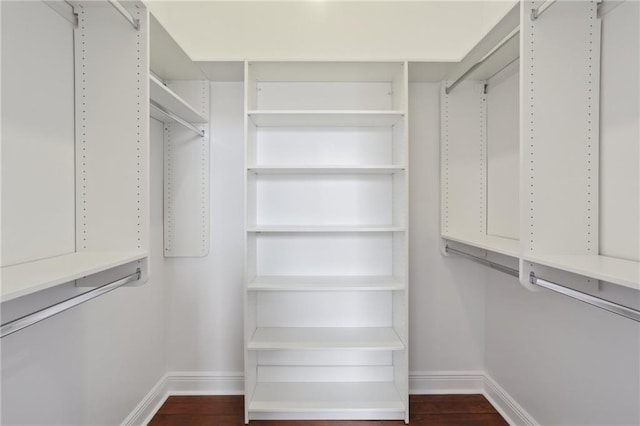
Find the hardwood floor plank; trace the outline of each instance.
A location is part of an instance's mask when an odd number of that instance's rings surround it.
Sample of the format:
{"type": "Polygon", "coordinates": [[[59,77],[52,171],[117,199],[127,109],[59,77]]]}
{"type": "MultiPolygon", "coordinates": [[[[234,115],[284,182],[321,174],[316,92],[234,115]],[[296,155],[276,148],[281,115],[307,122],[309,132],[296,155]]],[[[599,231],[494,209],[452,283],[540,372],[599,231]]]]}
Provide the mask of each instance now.
{"type": "Polygon", "coordinates": [[[483,395],[477,394],[471,395],[431,395],[427,398],[422,395],[410,395],[410,413],[423,414],[467,413],[496,413],[495,409],[486,399],[483,395]]]}
{"type": "MultiPolygon", "coordinates": [[[[410,395],[410,425],[415,426],[504,426],[508,424],[482,395],[410,395]]],[[[149,426],[240,426],[244,424],[244,398],[240,396],[170,396],[150,422],[149,426]]],[[[286,421],[274,420],[264,421],[252,420],[250,426],[404,426],[404,421],[286,421]]]]}

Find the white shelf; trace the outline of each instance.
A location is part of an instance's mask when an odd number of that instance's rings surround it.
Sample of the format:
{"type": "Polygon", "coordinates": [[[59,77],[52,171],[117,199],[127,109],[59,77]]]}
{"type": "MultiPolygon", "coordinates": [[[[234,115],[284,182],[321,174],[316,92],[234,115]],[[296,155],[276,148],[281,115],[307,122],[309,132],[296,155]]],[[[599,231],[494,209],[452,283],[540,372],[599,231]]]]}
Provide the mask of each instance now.
{"type": "Polygon", "coordinates": [[[403,419],[405,407],[400,396],[393,383],[387,382],[359,382],[337,383],[311,382],[259,382],[256,388],[248,408],[250,413],[271,413],[286,412],[299,414],[318,412],[328,413],[335,412],[365,412],[372,413],[395,412],[398,419],[403,419]]]}
{"type": "Polygon", "coordinates": [[[442,234],[442,238],[447,240],[464,244],[485,250],[513,257],[520,257],[520,244],[519,240],[493,236],[487,235],[483,237],[464,237],[447,234],[442,234]]]}
{"type": "Polygon", "coordinates": [[[527,255],[523,260],[592,278],[609,282],[636,290],[640,290],[640,262],[598,255],[527,255]]]}
{"type": "Polygon", "coordinates": [[[405,230],[403,226],[385,225],[360,225],[358,226],[326,225],[260,225],[258,226],[251,226],[247,228],[247,232],[252,233],[339,233],[352,233],[375,232],[401,232],[405,230]]]}
{"type": "Polygon", "coordinates": [[[403,350],[404,346],[400,339],[392,328],[361,328],[333,327],[329,328],[317,327],[266,327],[256,329],[248,344],[248,350],[403,350]]]}
{"type": "MultiPolygon", "coordinates": [[[[150,73],[149,77],[150,81],[150,89],[149,93],[150,99],[166,110],[173,113],[189,123],[208,123],[207,118],[202,115],[150,73]]],[[[150,111],[151,116],[163,122],[167,122],[167,117],[157,112],[152,108],[150,111]]]]}
{"type": "Polygon", "coordinates": [[[280,110],[262,111],[252,110],[247,113],[252,122],[257,126],[274,127],[299,127],[322,126],[349,127],[389,127],[399,122],[405,113],[400,111],[336,110],[280,110]]]}
{"type": "Polygon", "coordinates": [[[406,287],[399,278],[391,276],[258,276],[248,283],[248,290],[251,291],[387,291],[402,290],[406,287]]]}
{"type": "Polygon", "coordinates": [[[93,252],[77,253],[49,258],[2,268],[2,285],[0,300],[3,302],[33,293],[131,262],[142,259],[147,256],[146,252],[137,251],[129,252],[93,252]]]}
{"type": "Polygon", "coordinates": [[[405,171],[405,167],[393,165],[380,165],[378,166],[250,166],[246,169],[251,173],[258,174],[391,174],[405,171]]]}

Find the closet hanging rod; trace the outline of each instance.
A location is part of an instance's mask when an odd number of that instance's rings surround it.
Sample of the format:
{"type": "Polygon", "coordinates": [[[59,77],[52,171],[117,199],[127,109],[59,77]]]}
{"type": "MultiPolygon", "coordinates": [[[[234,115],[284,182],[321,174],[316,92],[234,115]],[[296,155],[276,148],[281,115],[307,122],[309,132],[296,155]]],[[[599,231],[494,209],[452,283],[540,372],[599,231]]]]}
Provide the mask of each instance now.
{"type": "Polygon", "coordinates": [[[518,278],[519,276],[519,270],[505,266],[488,260],[450,247],[447,244],[445,247],[445,252],[455,254],[486,266],[499,271],[518,278]]]}
{"type": "Polygon", "coordinates": [[[191,130],[195,133],[202,137],[206,136],[205,135],[205,131],[197,128],[197,127],[171,112],[166,110],[151,100],[150,106],[159,112],[171,119],[191,130]]]}
{"type": "Polygon", "coordinates": [[[480,60],[473,65],[459,77],[450,85],[445,88],[445,93],[448,94],[463,81],[474,71],[490,58],[496,53],[510,41],[520,33],[519,27],[517,27],[509,33],[505,38],[492,49],[480,60]]]}
{"type": "Polygon", "coordinates": [[[546,0],[543,4],[538,7],[531,10],[530,19],[533,21],[540,17],[548,8],[554,4],[557,0],[546,0]]]}
{"type": "Polygon", "coordinates": [[[548,289],[596,307],[638,322],[640,322],[640,311],[585,293],[545,280],[536,276],[534,272],[531,272],[529,282],[534,285],[548,289]]]}
{"type": "Polygon", "coordinates": [[[122,6],[118,0],[108,0],[109,3],[133,26],[136,30],[140,31],[140,21],[138,18],[134,18],[127,9],[122,6]]]}
{"type": "Polygon", "coordinates": [[[101,286],[89,291],[29,314],[22,317],[1,325],[0,330],[0,338],[2,338],[53,316],[120,287],[137,280],[141,279],[141,272],[138,268],[134,273],[112,282],[101,286]]]}

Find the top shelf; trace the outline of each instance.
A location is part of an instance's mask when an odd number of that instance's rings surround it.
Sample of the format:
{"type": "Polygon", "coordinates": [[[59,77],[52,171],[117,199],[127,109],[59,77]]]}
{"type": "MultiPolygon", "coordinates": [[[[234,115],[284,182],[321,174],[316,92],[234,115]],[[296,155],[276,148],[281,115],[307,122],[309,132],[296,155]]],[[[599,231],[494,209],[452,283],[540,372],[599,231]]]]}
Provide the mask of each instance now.
{"type": "Polygon", "coordinates": [[[392,126],[400,121],[404,116],[404,112],[395,110],[385,111],[351,110],[276,110],[266,111],[250,110],[247,115],[256,126],[271,127],[300,127],[323,126],[350,127],[387,127],[392,126]]]}
{"type": "MultiPolygon", "coordinates": [[[[149,91],[150,100],[157,104],[167,111],[171,112],[189,123],[206,123],[208,122],[207,118],[202,115],[154,76],[150,74],[150,93],[149,91]]],[[[153,117],[165,122],[167,117],[161,116],[159,117],[153,117]]]]}

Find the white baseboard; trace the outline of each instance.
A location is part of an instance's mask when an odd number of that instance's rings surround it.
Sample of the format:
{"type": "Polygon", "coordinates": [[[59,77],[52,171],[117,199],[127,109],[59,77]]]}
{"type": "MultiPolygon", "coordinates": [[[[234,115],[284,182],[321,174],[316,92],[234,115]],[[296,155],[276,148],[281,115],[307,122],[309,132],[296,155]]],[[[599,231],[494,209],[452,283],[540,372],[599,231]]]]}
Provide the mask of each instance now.
{"type": "Polygon", "coordinates": [[[226,373],[212,372],[206,372],[202,373],[196,372],[171,372],[167,374],[167,389],[169,395],[242,395],[244,392],[244,384],[243,373],[239,372],[226,373]]]}
{"type": "Polygon", "coordinates": [[[484,389],[484,373],[481,371],[452,372],[448,371],[418,371],[409,373],[409,394],[462,394],[481,393],[484,389]]]}
{"type": "MultiPolygon", "coordinates": [[[[444,371],[423,371],[421,372],[411,372],[409,378],[409,393],[416,394],[483,394],[511,426],[538,426],[534,420],[514,399],[489,376],[482,371],[450,372],[444,371]]],[[[235,373],[202,372],[169,372],[158,382],[122,424],[124,426],[146,425],[170,395],[242,395],[244,388],[243,374],[239,372],[235,373]]]]}
{"type": "Polygon", "coordinates": [[[146,425],[160,408],[166,400],[168,396],[167,391],[167,377],[165,374],[154,386],[151,390],[126,419],[122,422],[122,426],[129,426],[146,425]]]}
{"type": "Polygon", "coordinates": [[[146,396],[123,422],[121,426],[135,426],[148,424],[170,395],[242,395],[244,386],[243,373],[195,372],[170,372],[163,376],[146,396]]]}
{"type": "Polygon", "coordinates": [[[494,407],[505,419],[511,426],[538,426],[538,423],[490,376],[484,373],[484,389],[483,394],[494,407]]]}

